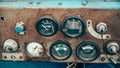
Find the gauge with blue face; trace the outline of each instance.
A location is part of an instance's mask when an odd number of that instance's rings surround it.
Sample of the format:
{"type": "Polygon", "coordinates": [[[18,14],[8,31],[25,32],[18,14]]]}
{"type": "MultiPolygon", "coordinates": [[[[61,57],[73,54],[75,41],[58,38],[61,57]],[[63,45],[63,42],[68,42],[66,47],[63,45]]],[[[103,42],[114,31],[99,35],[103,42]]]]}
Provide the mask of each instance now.
{"type": "Polygon", "coordinates": [[[72,49],[69,43],[64,41],[59,40],[57,41],[52,44],[51,44],[49,52],[50,52],[50,54],[54,59],[59,60],[64,60],[68,59],[71,55],[72,53],[72,49]]]}
{"type": "Polygon", "coordinates": [[[81,19],[77,16],[72,16],[65,18],[65,19],[62,24],[61,26],[61,30],[64,35],[72,38],[81,36],[81,34],[82,36],[85,31],[85,25],[81,19]]]}
{"type": "Polygon", "coordinates": [[[39,34],[47,37],[52,36],[57,33],[58,29],[58,25],[56,20],[52,18],[44,16],[45,17],[41,17],[37,22],[36,25],[36,29],[39,34]]]}

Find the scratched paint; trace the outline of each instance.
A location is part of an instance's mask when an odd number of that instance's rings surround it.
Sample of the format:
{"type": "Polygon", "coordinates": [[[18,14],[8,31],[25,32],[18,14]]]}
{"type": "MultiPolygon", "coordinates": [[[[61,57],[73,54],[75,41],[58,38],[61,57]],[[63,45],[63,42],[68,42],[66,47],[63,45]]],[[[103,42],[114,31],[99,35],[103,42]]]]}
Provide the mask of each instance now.
{"type": "Polygon", "coordinates": [[[13,8],[88,8],[103,9],[120,9],[120,0],[16,0],[11,0],[11,3],[10,0],[1,0],[0,3],[0,7],[13,8]],[[87,4],[83,4],[84,3],[86,3],[87,4]],[[87,3],[86,2],[84,1],[87,1],[87,3]]]}

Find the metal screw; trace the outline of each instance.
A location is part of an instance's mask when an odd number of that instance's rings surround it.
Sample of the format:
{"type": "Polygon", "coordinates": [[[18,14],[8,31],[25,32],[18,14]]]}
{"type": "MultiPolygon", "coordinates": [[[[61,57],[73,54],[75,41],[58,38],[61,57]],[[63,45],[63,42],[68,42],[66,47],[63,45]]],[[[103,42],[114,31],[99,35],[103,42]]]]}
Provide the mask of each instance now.
{"type": "Polygon", "coordinates": [[[82,2],[82,6],[83,4],[84,6],[88,4],[88,1],[87,0],[83,0],[82,2]]]}
{"type": "Polygon", "coordinates": [[[41,2],[39,1],[35,4],[41,4],[41,2]]]}
{"type": "Polygon", "coordinates": [[[27,3],[32,4],[33,4],[33,1],[30,1],[27,3]]]}

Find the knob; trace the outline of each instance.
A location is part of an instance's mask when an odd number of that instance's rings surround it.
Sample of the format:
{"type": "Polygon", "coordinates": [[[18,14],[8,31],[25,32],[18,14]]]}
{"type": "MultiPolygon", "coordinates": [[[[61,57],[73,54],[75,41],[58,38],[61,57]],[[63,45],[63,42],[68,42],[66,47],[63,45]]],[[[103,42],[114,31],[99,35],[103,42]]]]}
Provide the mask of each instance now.
{"type": "Polygon", "coordinates": [[[117,53],[119,50],[120,49],[119,44],[117,41],[111,41],[107,42],[105,47],[106,47],[105,51],[106,49],[108,53],[113,54],[117,53]]]}
{"type": "Polygon", "coordinates": [[[96,29],[98,33],[105,33],[107,30],[107,25],[105,23],[101,22],[102,23],[97,24],[96,29]]]}
{"type": "Polygon", "coordinates": [[[25,24],[22,22],[18,22],[17,24],[16,22],[15,31],[16,33],[20,34],[24,34],[25,28],[25,24]]]}
{"type": "Polygon", "coordinates": [[[11,39],[7,39],[6,41],[5,39],[4,46],[4,50],[7,52],[13,52],[17,51],[18,48],[18,44],[15,40],[11,39]]]}

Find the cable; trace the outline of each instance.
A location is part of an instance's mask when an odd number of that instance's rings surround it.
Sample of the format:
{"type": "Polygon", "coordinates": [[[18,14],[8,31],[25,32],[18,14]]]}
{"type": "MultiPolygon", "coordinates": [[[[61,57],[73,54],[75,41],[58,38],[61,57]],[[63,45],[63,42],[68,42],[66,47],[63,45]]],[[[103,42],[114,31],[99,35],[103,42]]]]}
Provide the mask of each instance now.
{"type": "MultiPolygon", "coordinates": [[[[109,58],[107,54],[107,51],[106,54],[105,54],[107,59],[110,61],[111,61],[115,64],[117,64],[115,60],[113,58],[109,58]]],[[[120,56],[119,52],[118,54],[115,47],[113,47],[112,50],[116,55],[120,57],[120,56]]],[[[101,30],[101,34],[100,32],[101,36],[103,45],[105,45],[103,37],[103,30],[101,30]]]]}
{"type": "MultiPolygon", "coordinates": [[[[100,33],[101,35],[102,45],[104,45],[103,33],[103,31],[102,29],[100,33]]],[[[101,47],[102,50],[103,48],[103,46],[99,46],[101,47]]]]}
{"type": "MultiPolygon", "coordinates": [[[[100,35],[101,33],[102,43],[103,45],[102,50],[104,46],[105,45],[103,37],[103,30],[101,30],[100,35]]],[[[107,54],[108,53],[105,54],[108,60],[109,60],[109,58],[107,54]]]]}

